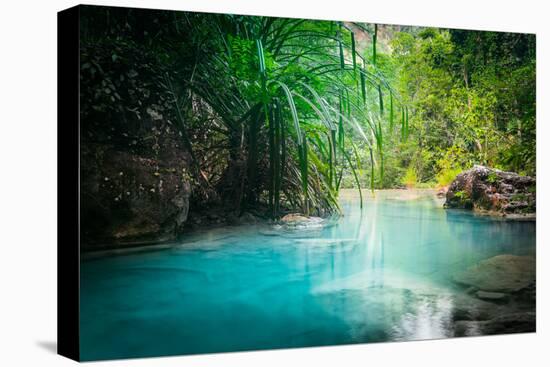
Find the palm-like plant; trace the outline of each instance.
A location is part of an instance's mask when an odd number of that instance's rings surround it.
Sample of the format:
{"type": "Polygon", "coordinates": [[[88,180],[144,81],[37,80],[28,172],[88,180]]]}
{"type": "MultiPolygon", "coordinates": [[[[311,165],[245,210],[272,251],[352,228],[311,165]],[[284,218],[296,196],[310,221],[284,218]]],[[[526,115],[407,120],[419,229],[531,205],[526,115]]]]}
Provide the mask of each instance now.
{"type": "Polygon", "coordinates": [[[344,167],[350,169],[360,190],[358,169],[361,165],[358,149],[368,149],[371,169],[371,188],[375,163],[383,176],[383,125],[388,120],[391,129],[394,124],[394,109],[401,108],[402,135],[406,137],[408,114],[399,97],[376,67],[376,47],[377,27],[354,23],[352,28],[372,35],[372,55],[362,56],[357,50],[354,31],[345,23],[281,18],[181,13],[176,17],[175,24],[179,33],[190,35],[183,46],[195,56],[191,69],[187,63],[189,79],[180,81],[172,90],[177,97],[177,106],[194,101],[184,91],[188,91],[202,100],[220,124],[217,129],[225,136],[230,154],[227,171],[234,170],[234,165],[245,163],[246,169],[240,171],[240,184],[230,194],[240,208],[257,202],[265,192],[271,215],[278,216],[282,201],[288,206],[301,208],[304,213],[338,210],[337,198],[344,167]],[[384,107],[385,99],[389,104],[389,112],[384,107]]]}

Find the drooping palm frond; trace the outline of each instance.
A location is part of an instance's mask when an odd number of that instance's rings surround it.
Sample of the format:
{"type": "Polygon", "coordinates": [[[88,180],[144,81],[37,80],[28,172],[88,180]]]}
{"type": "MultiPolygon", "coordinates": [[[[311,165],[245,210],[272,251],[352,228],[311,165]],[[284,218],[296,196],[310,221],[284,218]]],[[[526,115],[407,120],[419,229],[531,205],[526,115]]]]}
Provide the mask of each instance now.
{"type": "Polygon", "coordinates": [[[344,169],[349,170],[360,190],[360,166],[357,141],[367,150],[370,157],[372,189],[375,160],[373,150],[377,151],[381,178],[384,172],[382,151],[385,119],[393,131],[395,104],[402,110],[401,130],[403,139],[408,133],[408,112],[395,91],[376,66],[376,49],[378,26],[355,24],[354,31],[344,23],[290,19],[219,15],[192,14],[178,22],[179,31],[183,33],[187,29],[197,35],[187,47],[203,51],[196,59],[191,78],[183,83],[183,88],[191,91],[202,98],[224,125],[229,146],[246,156],[247,176],[242,185],[250,201],[258,200],[266,189],[271,215],[278,216],[282,201],[292,207],[299,203],[304,212],[309,213],[311,208],[318,210],[338,210],[337,195],[344,169]],[[356,31],[372,34],[372,57],[369,61],[357,51],[356,31]],[[378,105],[379,113],[374,117],[370,111],[378,105]],[[377,97],[371,96],[370,87],[377,91],[377,97]],[[389,112],[385,111],[384,104],[389,102],[389,112]]]}

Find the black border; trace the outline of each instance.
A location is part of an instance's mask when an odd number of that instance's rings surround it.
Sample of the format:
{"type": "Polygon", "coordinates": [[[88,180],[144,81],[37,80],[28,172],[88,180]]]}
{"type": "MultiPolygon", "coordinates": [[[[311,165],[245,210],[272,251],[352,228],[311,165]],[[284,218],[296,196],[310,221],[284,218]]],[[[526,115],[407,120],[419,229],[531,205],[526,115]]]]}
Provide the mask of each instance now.
{"type": "Polygon", "coordinates": [[[57,202],[58,206],[57,217],[57,259],[58,263],[57,286],[57,352],[61,355],[79,361],[80,357],[79,326],[79,258],[80,247],[79,230],[79,129],[79,48],[80,40],[79,23],[80,7],[76,6],[62,11],[57,14],[57,43],[58,71],[57,80],[58,84],[57,105],[58,118],[57,135],[57,171],[57,202]]]}

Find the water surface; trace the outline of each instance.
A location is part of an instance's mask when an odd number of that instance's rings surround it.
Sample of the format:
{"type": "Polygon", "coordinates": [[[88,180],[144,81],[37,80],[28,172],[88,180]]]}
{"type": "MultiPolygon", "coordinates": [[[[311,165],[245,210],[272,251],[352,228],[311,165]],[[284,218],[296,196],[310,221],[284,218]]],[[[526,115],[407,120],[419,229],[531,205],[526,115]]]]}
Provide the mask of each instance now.
{"type": "Polygon", "coordinates": [[[499,254],[535,254],[535,223],[498,220],[476,216],[468,211],[442,210],[442,203],[429,191],[410,201],[395,192],[382,192],[360,209],[356,194],[344,193],[342,201],[344,216],[331,225],[321,228],[289,230],[268,225],[252,225],[208,230],[187,236],[167,250],[82,261],[81,266],[81,358],[86,360],[313,346],[385,341],[429,339],[453,336],[452,314],[465,291],[451,282],[451,275],[481,260],[499,254]]]}

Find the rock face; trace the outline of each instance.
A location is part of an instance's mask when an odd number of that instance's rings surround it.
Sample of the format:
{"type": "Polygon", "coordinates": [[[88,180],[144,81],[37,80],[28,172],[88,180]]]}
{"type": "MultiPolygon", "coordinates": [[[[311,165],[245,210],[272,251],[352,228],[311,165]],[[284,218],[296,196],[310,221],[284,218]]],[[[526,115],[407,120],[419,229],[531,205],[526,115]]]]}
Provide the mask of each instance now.
{"type": "Polygon", "coordinates": [[[81,226],[82,244],[85,249],[106,245],[132,245],[166,241],[174,238],[186,220],[189,208],[190,185],[187,176],[187,163],[186,156],[178,150],[171,136],[167,135],[160,138],[163,144],[155,154],[152,150],[145,149],[139,154],[122,151],[118,147],[108,144],[89,144],[81,150],[81,226]]]}
{"type": "Polygon", "coordinates": [[[472,209],[481,212],[509,217],[528,218],[535,216],[536,208],[536,179],[528,176],[521,176],[515,173],[507,172],[476,165],[471,169],[460,173],[449,187],[446,196],[445,208],[454,208],[472,209]]]}
{"type": "Polygon", "coordinates": [[[478,291],[479,298],[490,299],[503,298],[498,294],[517,292],[528,287],[535,282],[536,272],[536,262],[534,257],[529,256],[499,255],[486,260],[454,276],[454,281],[460,284],[473,287],[484,292],[480,295],[478,291]]]}
{"type": "Polygon", "coordinates": [[[177,129],[177,121],[170,101],[162,91],[155,74],[143,66],[154,62],[143,55],[132,53],[126,57],[123,50],[117,50],[121,58],[133,57],[131,65],[112,58],[109,49],[82,47],[81,94],[81,131],[80,154],[81,170],[80,175],[81,240],[83,250],[161,242],[174,239],[187,219],[191,187],[190,156],[177,129]]]}

